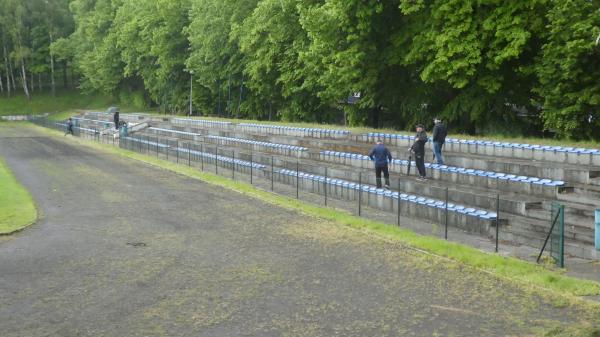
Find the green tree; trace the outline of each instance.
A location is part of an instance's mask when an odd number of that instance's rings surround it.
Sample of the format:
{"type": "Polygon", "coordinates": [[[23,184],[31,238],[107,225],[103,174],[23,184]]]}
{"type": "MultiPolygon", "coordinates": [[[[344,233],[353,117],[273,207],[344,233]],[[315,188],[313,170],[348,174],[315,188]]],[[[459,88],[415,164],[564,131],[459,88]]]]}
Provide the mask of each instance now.
{"type": "Polygon", "coordinates": [[[241,106],[240,97],[243,98],[243,73],[244,67],[242,54],[239,47],[239,41],[232,33],[252,12],[257,4],[258,0],[193,0],[190,15],[190,24],[186,32],[189,38],[191,52],[186,64],[188,68],[194,72],[195,81],[210,95],[209,102],[215,102],[219,105],[222,97],[226,98],[226,111],[228,115],[239,114],[241,106]],[[239,88],[238,95],[236,95],[235,88],[239,88]]]}
{"type": "Polygon", "coordinates": [[[54,47],[53,51],[60,53],[63,59],[72,58],[74,63],[81,75],[80,88],[85,91],[92,91],[96,90],[108,93],[115,93],[123,81],[124,65],[119,56],[119,51],[117,47],[117,37],[112,29],[112,25],[118,9],[122,5],[123,0],[73,0],[70,5],[76,25],[75,31],[68,37],[68,41],[57,40],[58,47],[54,47]]]}
{"type": "Polygon", "coordinates": [[[121,59],[124,63],[124,77],[140,78],[143,82],[143,87],[148,93],[151,99],[156,102],[162,102],[168,98],[175,110],[182,111],[185,105],[187,91],[186,80],[189,76],[184,72],[188,49],[188,41],[182,30],[188,25],[189,0],[161,0],[153,1],[125,0],[122,6],[118,9],[113,26],[112,32],[116,37],[116,44],[121,59]]]}
{"type": "Polygon", "coordinates": [[[414,67],[422,81],[438,89],[436,94],[444,98],[440,105],[433,103],[443,115],[455,123],[461,130],[473,132],[492,123],[512,124],[516,116],[516,108],[527,108],[530,112],[535,111],[531,89],[536,81],[533,69],[540,44],[539,35],[545,29],[544,16],[549,0],[501,2],[490,0],[475,1],[453,0],[418,1],[400,0],[400,7],[408,19],[408,27],[396,37],[396,44],[404,53],[403,65],[414,67]]]}
{"type": "Polygon", "coordinates": [[[547,15],[549,22],[541,59],[536,68],[540,81],[536,91],[542,96],[543,116],[545,127],[555,130],[562,135],[580,139],[590,137],[600,140],[600,47],[597,40],[600,35],[600,6],[597,1],[579,0],[552,1],[552,7],[547,15]]]}
{"type": "Polygon", "coordinates": [[[323,120],[323,112],[325,107],[321,101],[306,84],[306,68],[300,59],[300,54],[306,50],[310,42],[307,35],[299,21],[300,14],[299,7],[302,1],[298,0],[265,0],[260,2],[250,17],[247,18],[237,31],[240,41],[240,46],[244,55],[245,73],[247,80],[247,85],[253,92],[258,103],[256,109],[263,112],[260,117],[268,116],[269,120],[276,116],[285,120],[304,120],[308,121],[323,120]]]}

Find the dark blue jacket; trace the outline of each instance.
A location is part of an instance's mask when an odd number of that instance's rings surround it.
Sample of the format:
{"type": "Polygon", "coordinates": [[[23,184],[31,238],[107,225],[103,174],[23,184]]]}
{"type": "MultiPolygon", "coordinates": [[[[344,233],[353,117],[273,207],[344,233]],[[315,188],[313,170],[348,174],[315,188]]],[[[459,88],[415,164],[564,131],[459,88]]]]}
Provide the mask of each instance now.
{"type": "Polygon", "coordinates": [[[371,160],[375,162],[375,166],[378,167],[382,167],[387,166],[388,162],[392,162],[392,158],[391,154],[387,148],[382,144],[377,144],[370,152],[368,156],[369,156],[371,160]]]}

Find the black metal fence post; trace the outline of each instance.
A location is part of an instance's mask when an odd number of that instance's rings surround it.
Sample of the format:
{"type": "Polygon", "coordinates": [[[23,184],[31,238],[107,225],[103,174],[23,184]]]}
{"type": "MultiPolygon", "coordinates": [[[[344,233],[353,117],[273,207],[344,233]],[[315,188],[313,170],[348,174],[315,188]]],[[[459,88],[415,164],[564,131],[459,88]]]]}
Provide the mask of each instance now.
{"type": "Polygon", "coordinates": [[[217,161],[218,153],[218,147],[219,146],[215,145],[215,174],[219,175],[218,174],[218,165],[217,161]]]}
{"type": "Polygon", "coordinates": [[[274,191],[274,156],[272,156],[271,159],[271,191],[274,191]]]}
{"type": "Polygon", "coordinates": [[[362,172],[363,171],[359,172],[359,187],[358,204],[358,215],[361,216],[362,200],[362,172]]]}
{"type": "Polygon", "coordinates": [[[296,198],[299,199],[299,158],[297,158],[296,173],[296,198]]]}
{"type": "Polygon", "coordinates": [[[400,196],[401,186],[401,180],[399,176],[398,178],[398,192],[397,211],[397,224],[399,228],[401,224],[401,200],[400,196]]]}
{"type": "Polygon", "coordinates": [[[499,243],[499,236],[500,216],[500,196],[501,195],[497,194],[496,203],[496,227],[495,246],[495,252],[498,253],[499,243]]]}
{"type": "Polygon", "coordinates": [[[328,185],[327,181],[328,175],[328,169],[329,168],[325,167],[325,171],[324,188],[324,198],[325,206],[327,206],[327,202],[328,194],[327,195],[328,185]]]}
{"type": "Polygon", "coordinates": [[[177,157],[176,161],[178,165],[179,162],[179,143],[177,138],[176,143],[176,159],[177,157]]]}
{"type": "Polygon", "coordinates": [[[449,194],[449,190],[446,186],[445,195],[445,233],[444,237],[447,241],[448,237],[448,210],[449,194]]]}
{"type": "Polygon", "coordinates": [[[235,165],[236,167],[235,158],[235,150],[232,150],[232,180],[235,180],[235,165]]]}
{"type": "Polygon", "coordinates": [[[188,142],[188,166],[191,166],[191,144],[192,143],[188,142]]]}
{"type": "Polygon", "coordinates": [[[203,148],[203,144],[199,144],[201,145],[200,154],[201,166],[201,170],[204,171],[204,162],[203,158],[204,158],[203,154],[204,154],[203,148]]]}
{"type": "Polygon", "coordinates": [[[251,186],[253,183],[253,151],[251,148],[250,159],[250,180],[251,186]]]}

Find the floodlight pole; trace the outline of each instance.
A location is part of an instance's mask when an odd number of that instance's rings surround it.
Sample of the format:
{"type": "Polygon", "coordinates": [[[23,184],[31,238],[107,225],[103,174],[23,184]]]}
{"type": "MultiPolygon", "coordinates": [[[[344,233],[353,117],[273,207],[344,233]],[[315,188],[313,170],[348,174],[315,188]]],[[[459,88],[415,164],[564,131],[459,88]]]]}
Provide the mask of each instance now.
{"type": "Polygon", "coordinates": [[[193,71],[190,70],[190,93],[189,110],[189,114],[191,117],[192,113],[192,111],[193,105],[192,107],[193,97],[193,71]]]}

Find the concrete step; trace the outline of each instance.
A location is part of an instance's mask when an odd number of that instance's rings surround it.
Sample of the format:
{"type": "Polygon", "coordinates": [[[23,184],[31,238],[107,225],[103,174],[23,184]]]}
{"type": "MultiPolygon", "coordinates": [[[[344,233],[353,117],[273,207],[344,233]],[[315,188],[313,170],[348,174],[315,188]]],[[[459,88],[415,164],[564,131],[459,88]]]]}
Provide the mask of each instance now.
{"type": "MultiPolygon", "coordinates": [[[[457,184],[483,186],[491,190],[495,190],[503,192],[514,192],[538,195],[550,198],[556,198],[557,194],[564,188],[561,186],[555,186],[548,184],[537,184],[537,182],[513,181],[515,177],[514,178],[497,176],[495,177],[472,174],[468,170],[464,169],[450,170],[434,165],[428,169],[430,173],[435,179],[452,181],[457,184]]],[[[187,139],[199,139],[199,135],[203,135],[205,141],[213,143],[219,143],[222,145],[240,145],[227,140],[211,138],[206,138],[208,133],[205,129],[187,127],[181,130],[171,131],[175,136],[187,139]]],[[[338,163],[362,169],[372,169],[372,162],[364,157],[357,159],[343,158],[321,154],[317,157],[312,159],[334,163],[338,163]]],[[[290,152],[283,154],[298,156],[297,152],[287,150],[273,151],[268,149],[262,148],[258,145],[246,145],[246,148],[252,148],[256,150],[267,151],[273,153],[290,152]]],[[[390,167],[391,172],[401,173],[407,169],[407,162],[396,161],[397,164],[390,167]]],[[[232,139],[236,138],[240,140],[244,140],[248,138],[237,138],[239,137],[248,137],[242,134],[235,137],[227,137],[232,139]]],[[[283,144],[295,147],[299,145],[291,145],[288,138],[287,142],[276,144],[283,146],[283,144]]],[[[306,151],[300,155],[305,157],[313,151],[306,151]]],[[[168,126],[161,126],[160,129],[168,129],[168,126]]],[[[158,128],[149,129],[155,132],[158,128]]],[[[258,142],[264,142],[261,140],[251,140],[258,142]]],[[[219,130],[218,134],[224,134],[219,130]]],[[[225,137],[223,136],[211,136],[214,137],[225,137]]],[[[272,145],[277,143],[268,143],[272,145]]]]}
{"type": "MultiPolygon", "coordinates": [[[[531,176],[558,180],[588,183],[590,179],[590,171],[600,172],[600,167],[587,167],[580,165],[557,163],[550,165],[543,162],[511,158],[492,158],[488,156],[475,155],[466,153],[456,157],[452,154],[446,154],[448,164],[459,166],[491,171],[495,171],[518,175],[531,176]],[[492,160],[490,165],[485,164],[487,160],[492,160]]],[[[245,133],[232,130],[213,129],[206,127],[184,127],[176,126],[166,123],[159,123],[159,127],[171,128],[205,134],[247,139],[306,147],[310,149],[326,150],[367,154],[373,145],[344,139],[316,139],[308,137],[296,137],[245,133]]],[[[405,147],[400,148],[390,146],[393,157],[404,160],[409,159],[405,147]]],[[[426,154],[426,162],[431,158],[426,154]]]]}
{"type": "MultiPolygon", "coordinates": [[[[575,215],[580,217],[589,218],[593,218],[595,215],[595,210],[598,206],[568,201],[558,200],[559,203],[565,206],[564,208],[566,216],[575,215]]],[[[544,202],[542,205],[543,210],[549,212],[551,209],[551,202],[544,202]]]]}
{"type": "MultiPolygon", "coordinates": [[[[444,153],[444,159],[448,165],[467,167],[485,170],[504,172],[519,175],[546,177],[551,179],[567,181],[570,183],[581,183],[585,184],[592,183],[593,177],[600,173],[600,167],[576,165],[561,163],[554,163],[548,166],[548,163],[527,159],[505,158],[497,158],[486,156],[457,154],[453,153],[444,153]]],[[[599,180],[596,184],[600,184],[599,180]]]]}
{"type": "MultiPolygon", "coordinates": [[[[391,177],[394,190],[398,188],[397,182],[400,178],[400,190],[407,193],[412,193],[430,198],[445,199],[445,188],[450,189],[449,201],[469,206],[496,210],[496,193],[476,184],[470,185],[458,185],[452,182],[441,180],[431,179],[425,182],[419,181],[416,176],[399,175],[392,172],[391,177]]],[[[347,165],[333,162],[326,163],[317,159],[303,158],[299,167],[301,171],[314,174],[325,175],[324,168],[328,167],[328,176],[332,178],[344,179],[355,183],[359,183],[359,173],[362,172],[362,183],[375,183],[374,169],[356,169],[347,165]]],[[[526,215],[529,209],[540,208],[542,204],[542,199],[521,194],[501,192],[500,211],[515,214],[526,215]]],[[[276,156],[273,165],[294,170],[296,169],[296,158],[287,156],[276,156]]],[[[269,165],[271,158],[270,153],[254,150],[253,161],[269,165]]],[[[222,151],[231,153],[238,148],[233,144],[219,146],[222,151]]],[[[250,160],[247,152],[237,152],[238,157],[250,160]]]]}
{"type": "MultiPolygon", "coordinates": [[[[501,227],[500,239],[509,241],[518,244],[529,246],[539,250],[542,248],[549,229],[549,222],[544,222],[540,220],[527,219],[525,220],[510,219],[508,227],[501,227]]],[[[598,258],[598,254],[595,250],[593,243],[585,242],[581,241],[580,238],[574,238],[565,234],[565,254],[568,255],[583,258],[598,258]]]]}
{"type": "MultiPolygon", "coordinates": [[[[443,180],[462,185],[478,186],[492,190],[544,196],[550,198],[556,198],[557,194],[565,189],[564,182],[558,181],[552,181],[539,177],[530,177],[509,175],[499,172],[488,172],[464,168],[442,166],[435,164],[426,164],[427,175],[432,177],[437,180],[443,180]]],[[[373,165],[372,161],[366,156],[353,153],[345,153],[329,151],[322,151],[317,159],[327,162],[332,162],[364,169],[371,169],[373,165]]],[[[407,172],[409,164],[416,171],[414,162],[398,160],[393,160],[390,171],[398,173],[402,173],[407,172]]]]}
{"type": "MultiPolygon", "coordinates": [[[[577,165],[592,165],[600,167],[600,150],[596,149],[576,149],[567,147],[504,143],[498,142],[462,140],[448,138],[444,146],[447,153],[465,154],[495,157],[531,159],[548,163],[567,163],[577,165]]],[[[412,137],[403,135],[379,134],[366,134],[352,137],[357,141],[368,142],[373,142],[378,138],[382,138],[400,147],[408,147],[413,141],[412,137]]]]}
{"type": "MultiPolygon", "coordinates": [[[[589,219],[572,216],[565,216],[565,237],[588,244],[594,244],[594,237],[595,233],[594,228],[593,219],[589,219]],[[591,223],[587,220],[591,220],[591,223]]],[[[526,219],[513,219],[513,221],[529,221],[534,225],[533,230],[540,232],[547,232],[550,227],[550,212],[537,210],[535,211],[531,211],[526,219]]]]}

